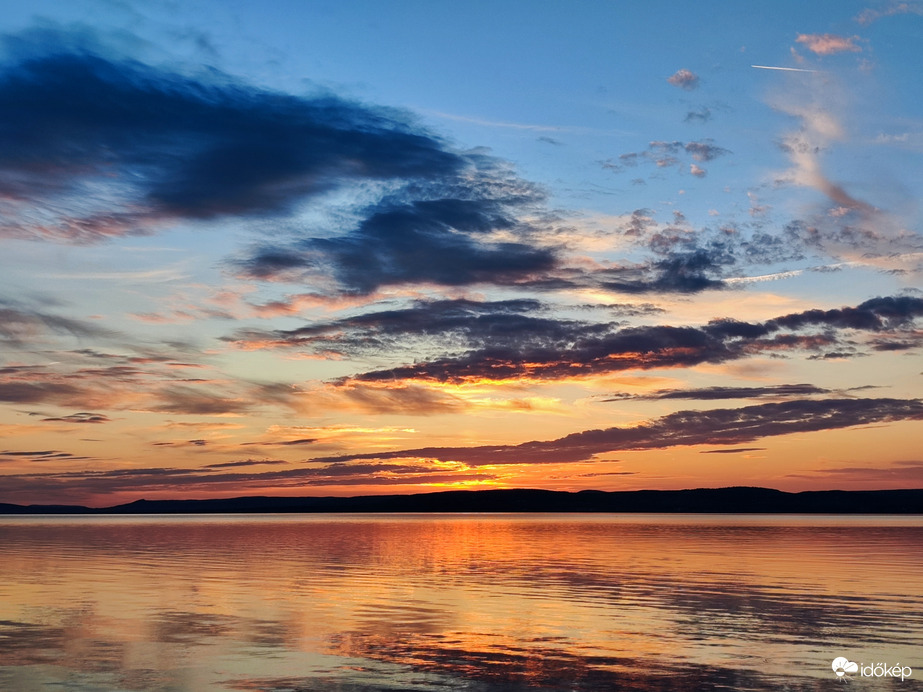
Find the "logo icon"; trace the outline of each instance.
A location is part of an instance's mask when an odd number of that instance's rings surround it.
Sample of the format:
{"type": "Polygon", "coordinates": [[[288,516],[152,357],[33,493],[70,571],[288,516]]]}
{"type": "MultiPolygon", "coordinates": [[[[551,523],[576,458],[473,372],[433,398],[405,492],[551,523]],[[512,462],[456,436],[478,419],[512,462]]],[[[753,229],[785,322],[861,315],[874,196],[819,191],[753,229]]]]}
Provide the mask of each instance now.
{"type": "Polygon", "coordinates": [[[857,663],[849,661],[846,657],[837,657],[832,662],[832,668],[837,677],[841,678],[848,673],[855,673],[859,671],[859,667],[857,663]]]}

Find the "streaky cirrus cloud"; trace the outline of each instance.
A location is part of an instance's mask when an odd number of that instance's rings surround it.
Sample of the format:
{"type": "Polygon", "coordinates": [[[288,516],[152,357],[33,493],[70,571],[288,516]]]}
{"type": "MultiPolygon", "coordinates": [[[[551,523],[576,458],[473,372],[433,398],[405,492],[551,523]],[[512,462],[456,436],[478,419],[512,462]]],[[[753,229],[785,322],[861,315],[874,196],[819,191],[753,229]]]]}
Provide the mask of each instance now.
{"type": "Polygon", "coordinates": [[[899,488],[918,487],[923,479],[923,461],[917,460],[894,461],[884,467],[850,466],[816,469],[804,473],[790,474],[786,477],[804,479],[834,481],[839,484],[848,483],[855,483],[859,489],[865,489],[869,482],[878,484],[887,483],[899,488]]]}
{"type": "Polygon", "coordinates": [[[52,337],[66,336],[81,339],[112,339],[118,336],[116,332],[93,324],[89,321],[60,316],[25,302],[0,297],[0,343],[7,348],[13,347],[34,346],[52,337]]]}
{"type": "Polygon", "coordinates": [[[82,413],[60,416],[46,416],[45,420],[69,423],[100,423],[108,420],[103,414],[85,412],[89,409],[109,411],[126,410],[198,415],[238,415],[251,412],[262,405],[276,403],[265,385],[231,378],[186,377],[189,363],[179,363],[168,357],[134,357],[116,354],[95,352],[85,349],[80,352],[55,352],[61,362],[30,365],[11,365],[0,368],[0,402],[53,405],[72,409],[83,409],[82,413]]]}
{"type": "Polygon", "coordinates": [[[715,445],[734,445],[785,434],[822,431],[876,423],[923,419],[923,401],[881,398],[877,399],[846,399],[802,400],[761,404],[735,409],[716,409],[704,411],[679,411],[635,426],[583,431],[548,441],[531,441],[516,445],[501,445],[466,447],[432,447],[318,458],[312,461],[331,463],[357,460],[418,459],[459,462],[471,466],[515,464],[564,463],[588,461],[597,455],[619,451],[662,449],[678,446],[715,445]]]}
{"type": "MultiPolygon", "coordinates": [[[[17,473],[4,475],[5,496],[14,502],[19,497],[30,498],[37,492],[44,498],[43,502],[102,502],[111,504],[113,495],[124,493],[176,493],[183,490],[226,493],[230,492],[274,490],[330,486],[390,486],[481,482],[497,479],[497,474],[461,468],[440,468],[431,464],[339,463],[274,471],[260,471],[228,470],[260,464],[276,465],[276,460],[255,463],[245,460],[195,469],[157,467],[96,470],[81,470],[23,474],[17,473]]],[[[0,454],[0,464],[5,459],[0,454]]]]}

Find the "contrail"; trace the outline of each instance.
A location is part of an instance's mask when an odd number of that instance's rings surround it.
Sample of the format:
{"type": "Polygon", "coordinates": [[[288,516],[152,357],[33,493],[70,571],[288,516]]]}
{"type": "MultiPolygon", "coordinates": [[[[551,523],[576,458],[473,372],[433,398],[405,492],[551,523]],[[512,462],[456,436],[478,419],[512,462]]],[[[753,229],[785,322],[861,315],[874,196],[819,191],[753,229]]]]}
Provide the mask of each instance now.
{"type": "Polygon", "coordinates": [[[814,73],[819,72],[816,70],[803,69],[797,68],[783,67],[773,66],[755,65],[751,65],[752,68],[771,70],[787,71],[809,73],[814,73]]]}

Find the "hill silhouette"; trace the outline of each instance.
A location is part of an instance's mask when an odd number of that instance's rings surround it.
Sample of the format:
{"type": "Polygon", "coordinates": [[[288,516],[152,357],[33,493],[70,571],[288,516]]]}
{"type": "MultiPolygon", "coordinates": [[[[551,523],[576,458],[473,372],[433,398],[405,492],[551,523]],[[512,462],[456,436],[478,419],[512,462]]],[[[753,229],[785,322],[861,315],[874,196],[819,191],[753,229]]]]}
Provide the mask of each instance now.
{"type": "Polygon", "coordinates": [[[21,505],[0,503],[0,514],[116,514],[290,513],[373,513],[498,512],[556,512],[749,513],[918,514],[923,514],[923,489],[854,491],[809,491],[794,493],[755,487],[731,487],[712,489],[616,491],[587,490],[576,492],[529,489],[457,490],[405,495],[386,495],[343,497],[264,497],[260,496],[199,500],[144,500],[103,508],[91,508],[74,505],[21,505]]]}

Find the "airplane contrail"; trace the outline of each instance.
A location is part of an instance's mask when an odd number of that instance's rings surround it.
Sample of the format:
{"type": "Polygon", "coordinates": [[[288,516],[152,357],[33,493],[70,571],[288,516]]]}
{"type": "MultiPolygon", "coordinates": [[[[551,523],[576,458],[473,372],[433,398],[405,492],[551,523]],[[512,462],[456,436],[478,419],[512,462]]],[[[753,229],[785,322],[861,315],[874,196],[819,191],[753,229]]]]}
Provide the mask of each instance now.
{"type": "Polygon", "coordinates": [[[815,73],[819,71],[815,70],[795,68],[774,66],[755,65],[751,65],[752,68],[771,70],[787,71],[798,72],[811,73],[815,73]]]}

